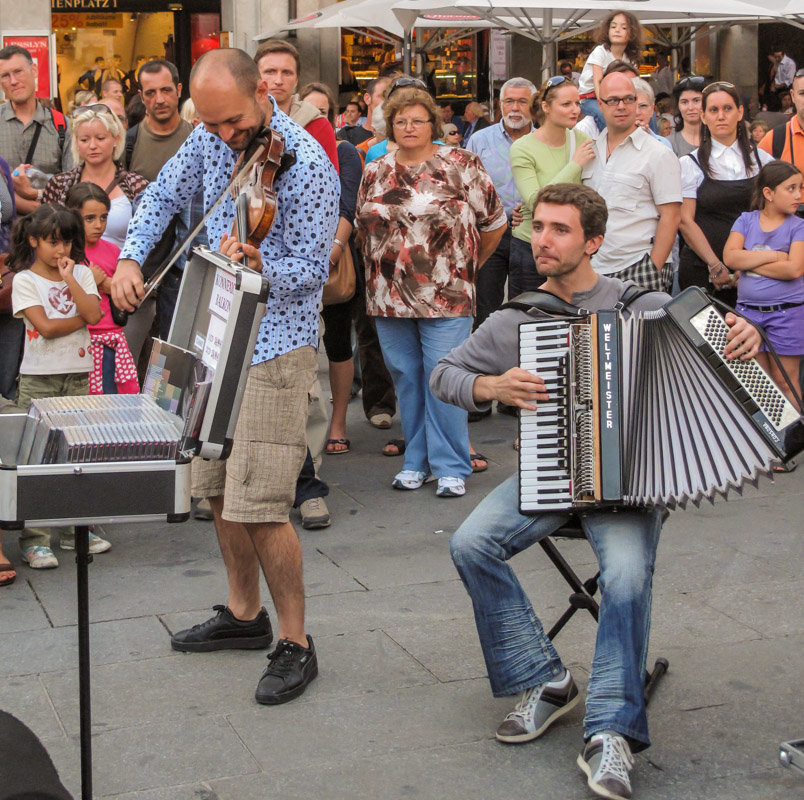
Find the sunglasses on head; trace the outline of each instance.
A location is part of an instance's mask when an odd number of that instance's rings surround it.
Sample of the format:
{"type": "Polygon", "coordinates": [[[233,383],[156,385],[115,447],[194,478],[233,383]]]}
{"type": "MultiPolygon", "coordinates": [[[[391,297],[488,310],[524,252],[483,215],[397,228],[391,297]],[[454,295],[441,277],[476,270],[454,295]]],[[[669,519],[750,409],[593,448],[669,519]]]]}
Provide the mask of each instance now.
{"type": "Polygon", "coordinates": [[[708,85],[703,91],[704,96],[716,91],[727,90],[735,90],[736,86],[732,83],[724,81],[718,81],[708,85]]]}
{"type": "Polygon", "coordinates": [[[427,85],[421,79],[405,76],[395,79],[388,92],[387,96],[388,98],[397,90],[403,88],[418,88],[427,91],[427,85]]]}
{"type": "Polygon", "coordinates": [[[701,92],[705,85],[706,79],[702,76],[689,76],[679,80],[675,86],[675,90],[680,91],[691,90],[701,92]]]}
{"type": "Polygon", "coordinates": [[[73,112],[73,117],[77,117],[83,114],[93,112],[102,112],[104,111],[114,115],[110,108],[106,105],[101,103],[96,103],[90,105],[78,107],[73,112]]]}
{"type": "Polygon", "coordinates": [[[564,75],[555,75],[545,81],[542,87],[541,96],[541,100],[544,101],[550,90],[563,84],[564,83],[571,82],[571,79],[564,75]]]}

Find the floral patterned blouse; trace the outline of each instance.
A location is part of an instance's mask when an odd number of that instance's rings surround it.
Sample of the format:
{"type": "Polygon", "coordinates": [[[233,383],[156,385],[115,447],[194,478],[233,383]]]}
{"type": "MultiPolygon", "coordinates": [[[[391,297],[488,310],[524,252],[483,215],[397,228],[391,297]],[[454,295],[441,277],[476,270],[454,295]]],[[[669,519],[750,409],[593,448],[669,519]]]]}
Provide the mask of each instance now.
{"type": "Polygon", "coordinates": [[[395,152],[381,157],[366,166],[357,201],[356,225],[365,261],[367,289],[367,312],[369,316],[404,318],[431,318],[470,316],[474,314],[475,294],[474,286],[481,232],[489,232],[507,224],[504,208],[497,195],[492,182],[476,155],[460,148],[440,146],[430,160],[414,165],[397,164],[395,152]]]}

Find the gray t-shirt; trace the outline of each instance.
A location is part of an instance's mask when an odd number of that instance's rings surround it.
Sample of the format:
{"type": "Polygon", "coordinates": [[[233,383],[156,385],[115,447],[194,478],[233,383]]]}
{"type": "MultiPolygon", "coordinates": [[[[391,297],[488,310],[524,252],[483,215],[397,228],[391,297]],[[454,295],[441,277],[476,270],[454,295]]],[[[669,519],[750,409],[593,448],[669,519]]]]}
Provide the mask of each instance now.
{"type": "MultiPolygon", "coordinates": [[[[472,395],[474,380],[481,375],[499,375],[519,365],[519,324],[534,320],[526,312],[515,309],[502,309],[492,314],[470,337],[438,362],[430,376],[430,387],[434,395],[440,399],[471,411],[483,411],[490,407],[490,403],[475,404],[472,395]]],[[[592,289],[573,294],[571,304],[592,312],[614,308],[627,287],[635,285],[633,281],[624,282],[601,274],[592,289]]],[[[651,292],[635,299],[628,307],[628,313],[639,313],[660,309],[672,298],[663,292],[651,292]]]]}
{"type": "Polygon", "coordinates": [[[674,131],[667,138],[671,145],[674,152],[678,158],[691,153],[698,148],[697,146],[689,143],[683,136],[681,131],[674,131]]]}
{"type": "Polygon", "coordinates": [[[162,167],[178,150],[193,130],[192,124],[182,119],[179,125],[172,133],[165,135],[156,134],[151,131],[144,121],[138,125],[137,138],[132,155],[129,170],[143,176],[150,182],[154,181],[162,167]]]}

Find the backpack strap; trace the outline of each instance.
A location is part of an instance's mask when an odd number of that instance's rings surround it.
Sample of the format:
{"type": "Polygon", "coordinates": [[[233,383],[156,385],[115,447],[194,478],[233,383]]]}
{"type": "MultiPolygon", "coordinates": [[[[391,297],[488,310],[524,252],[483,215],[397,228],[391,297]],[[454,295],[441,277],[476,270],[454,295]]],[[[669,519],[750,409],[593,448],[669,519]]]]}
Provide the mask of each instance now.
{"type": "Polygon", "coordinates": [[[124,161],[124,166],[126,170],[130,169],[134,149],[136,144],[138,133],[139,124],[137,124],[127,130],[125,138],[124,161]]]}
{"type": "Polygon", "coordinates": [[[787,124],[775,126],[772,130],[772,154],[775,159],[781,159],[785,141],[787,124]]]}
{"type": "Polygon", "coordinates": [[[62,153],[66,136],[66,120],[64,115],[61,111],[51,108],[52,119],[57,132],[59,144],[59,151],[62,153]]]}

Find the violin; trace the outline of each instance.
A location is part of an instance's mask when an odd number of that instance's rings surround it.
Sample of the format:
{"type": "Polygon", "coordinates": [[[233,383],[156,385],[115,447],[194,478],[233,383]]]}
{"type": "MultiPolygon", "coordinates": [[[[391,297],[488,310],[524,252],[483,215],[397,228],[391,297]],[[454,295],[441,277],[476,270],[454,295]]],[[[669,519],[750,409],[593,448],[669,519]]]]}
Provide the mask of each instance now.
{"type": "Polygon", "coordinates": [[[263,129],[248,148],[241,154],[235,166],[235,178],[232,183],[231,192],[235,204],[236,216],[233,232],[240,242],[258,247],[266,237],[274,222],[277,210],[277,200],[273,185],[275,179],[283,168],[283,158],[285,151],[283,136],[272,128],[268,127],[263,129]],[[252,165],[246,170],[243,165],[249,163],[252,165]]]}

